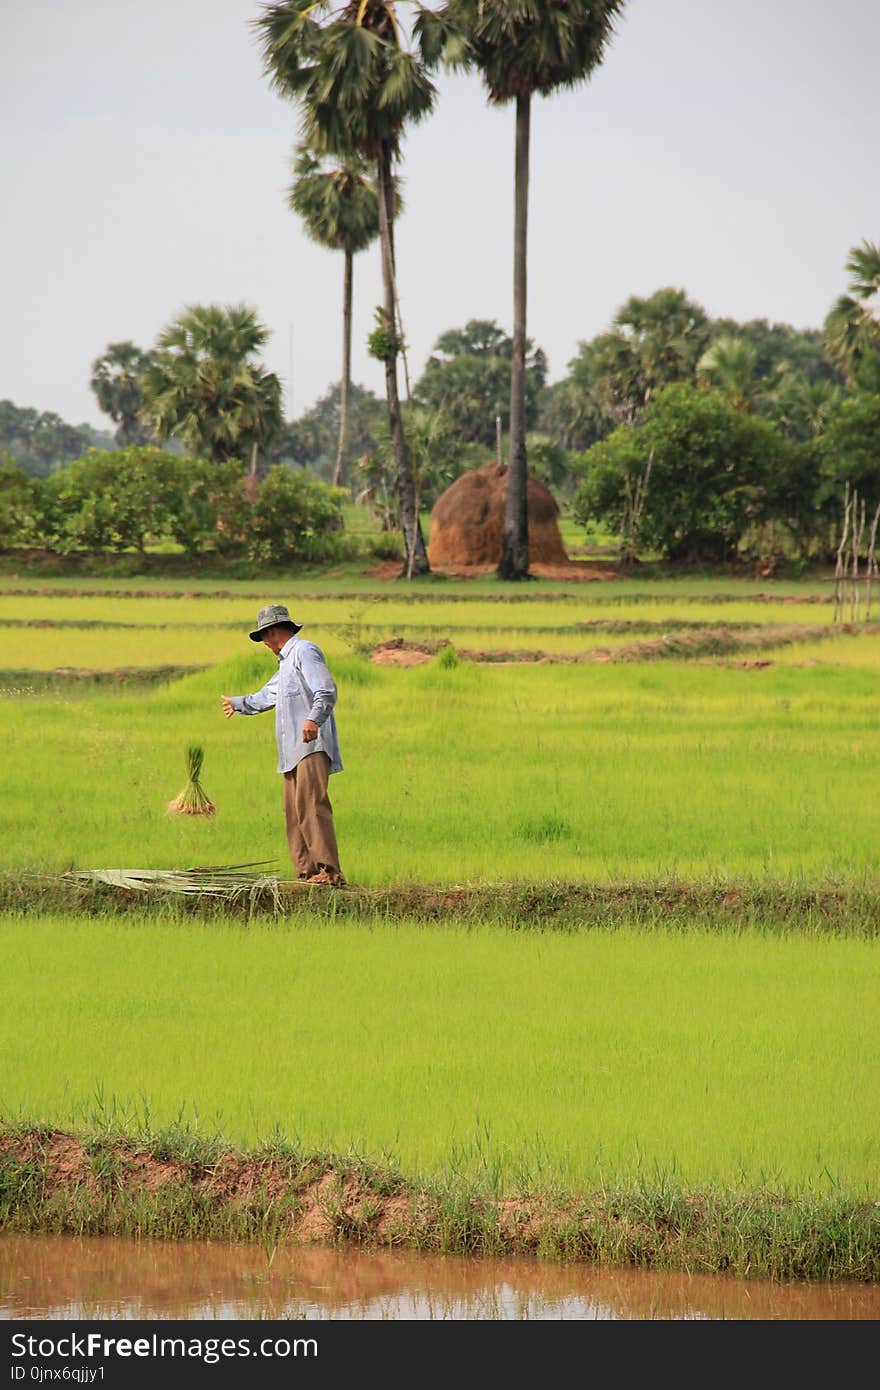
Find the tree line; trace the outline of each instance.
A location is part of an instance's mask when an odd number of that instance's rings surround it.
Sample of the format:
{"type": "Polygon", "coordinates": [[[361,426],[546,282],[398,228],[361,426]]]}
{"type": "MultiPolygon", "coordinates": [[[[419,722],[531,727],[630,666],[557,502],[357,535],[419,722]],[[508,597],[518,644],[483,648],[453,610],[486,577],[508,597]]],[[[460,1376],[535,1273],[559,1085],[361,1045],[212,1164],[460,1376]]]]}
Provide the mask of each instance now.
{"type": "MultiPolygon", "coordinates": [[[[605,332],[580,343],[563,379],[548,385],[546,354],[527,339],[524,411],[530,472],[548,483],[587,528],[599,522],[620,532],[624,558],[633,558],[640,543],[677,561],[733,558],[745,546],[755,557],[829,558],[846,483],[866,498],[880,497],[880,345],[872,287],[880,282],[878,249],[867,243],[850,251],[848,292],[832,306],[820,331],[760,320],[713,319],[681,290],[666,287],[645,298],[629,297],[605,332]]],[[[189,491],[160,469],[155,484],[162,496],[198,497],[205,484],[198,464],[230,465],[239,478],[285,464],[332,483],[345,482],[357,500],[370,506],[386,531],[401,527],[396,458],[384,401],[354,383],[338,383],[296,421],[281,420],[279,385],[257,360],[266,333],[244,306],[193,306],[168,326],[150,351],[128,342],[113,344],[92,365],[91,382],[97,401],[116,426],[117,451],[151,444],[153,461],[170,451],[194,458],[189,491]]],[[[510,431],[508,381],[514,341],[493,321],[475,319],[442,333],[401,407],[419,509],[424,512],[463,469],[480,465],[510,431]]],[[[43,478],[61,463],[97,448],[109,470],[108,436],[2,402],[0,406],[0,447],[23,472],[43,478]]],[[[44,544],[116,544],[112,537],[133,534],[131,524],[97,527],[78,520],[70,507],[45,511],[44,544]]],[[[16,504],[5,509],[4,544],[29,543],[40,507],[19,505],[37,494],[5,467],[1,487],[16,504]]],[[[211,526],[197,506],[198,523],[183,502],[177,530],[185,547],[210,545],[211,526]]],[[[84,464],[74,470],[80,481],[101,478],[104,511],[115,492],[101,472],[84,464]]],[[[120,494],[134,455],[117,458],[120,494]]],[[[337,527],[339,518],[322,503],[318,509],[337,527]]],[[[170,520],[153,533],[175,537],[170,520]]]]}
{"type": "MultiPolygon", "coordinates": [[[[460,390],[446,394],[442,411],[410,388],[395,261],[396,222],[401,209],[398,174],[404,131],[431,113],[438,93],[432,77],[441,68],[476,73],[491,103],[513,107],[515,156],[513,329],[504,370],[504,408],[492,420],[498,434],[506,417],[508,481],[500,577],[519,580],[529,575],[526,484],[530,458],[549,473],[565,472],[559,448],[591,450],[620,429],[640,429],[664,389],[695,377],[700,388],[739,392],[738,408],[757,408],[758,382],[763,380],[760,347],[738,332],[714,334],[681,290],[663,290],[649,300],[628,300],[609,332],[585,345],[565,382],[559,383],[544,422],[552,433],[533,441],[536,361],[530,362],[527,332],[527,244],[531,101],[586,82],[606,56],[624,0],[450,0],[438,6],[418,5],[408,32],[392,0],[356,0],[338,7],[329,0],[281,0],[264,6],[255,24],[267,79],[298,112],[301,133],[288,200],[315,239],[343,253],[343,352],[334,479],[342,479],[350,418],[350,336],[353,256],[378,238],[383,290],[368,348],[385,370],[385,410],[382,436],[362,459],[361,493],[395,516],[403,537],[406,575],[428,572],[428,560],[419,518],[426,497],[425,480],[450,471],[450,452],[467,457],[459,422],[466,373],[439,354],[447,381],[458,371],[460,390]],[[397,364],[403,365],[407,399],[402,400],[397,364]]],[[[193,306],[167,326],[153,352],[140,356],[133,344],[119,344],[114,372],[144,389],[144,410],[126,428],[147,428],[159,443],[174,438],[197,456],[224,461],[236,456],[253,474],[285,431],[280,415],[280,383],[257,360],[266,333],[246,306],[193,306]]],[[[825,340],[848,366],[872,352],[877,317],[864,305],[876,286],[876,248],[866,242],[850,293],[833,309],[825,340]]],[[[641,518],[648,495],[647,463],[637,478],[618,469],[623,498],[639,493],[641,518]]],[[[607,504],[585,496],[579,502],[583,513],[607,504]]]]}
{"type": "Polygon", "coordinates": [[[581,522],[608,522],[620,530],[624,555],[632,559],[641,543],[674,560],[736,559],[744,545],[765,562],[831,560],[838,540],[845,494],[853,490],[874,509],[880,507],[880,245],[866,241],[849,251],[847,290],[829,310],[822,333],[798,333],[779,325],[710,323],[680,295],[667,290],[650,302],[629,301],[618,316],[617,330],[583,346],[572,368],[580,384],[573,401],[560,401],[574,428],[592,429],[604,418],[618,423],[586,449],[572,509],[581,522]]]}
{"type": "Polygon", "coordinates": [[[109,432],[97,431],[87,424],[71,425],[52,411],[41,412],[29,407],[20,407],[9,400],[0,400],[0,453],[12,460],[26,473],[33,476],[44,477],[70,461],[83,455],[91,448],[113,448],[114,436],[109,432]]]}

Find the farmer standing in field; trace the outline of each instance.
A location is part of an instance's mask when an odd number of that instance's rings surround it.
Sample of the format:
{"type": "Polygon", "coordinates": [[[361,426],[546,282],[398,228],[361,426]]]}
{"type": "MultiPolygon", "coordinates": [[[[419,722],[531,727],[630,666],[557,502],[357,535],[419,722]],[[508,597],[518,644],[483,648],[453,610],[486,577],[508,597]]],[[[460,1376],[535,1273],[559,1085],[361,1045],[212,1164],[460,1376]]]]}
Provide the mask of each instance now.
{"type": "Polygon", "coordinates": [[[278,658],[278,669],[259,692],[242,696],[221,696],[225,716],[258,714],[274,708],[279,772],[283,774],[284,807],[289,851],[300,880],[339,886],[345,882],[340,867],[332,808],[328,795],[328,775],[343,770],[333,710],[337,699],[337,688],[320,649],[314,643],[297,637],[302,625],[293,621],[286,606],[274,603],[259,610],[255,630],[249,633],[251,641],[264,643],[278,658]]]}

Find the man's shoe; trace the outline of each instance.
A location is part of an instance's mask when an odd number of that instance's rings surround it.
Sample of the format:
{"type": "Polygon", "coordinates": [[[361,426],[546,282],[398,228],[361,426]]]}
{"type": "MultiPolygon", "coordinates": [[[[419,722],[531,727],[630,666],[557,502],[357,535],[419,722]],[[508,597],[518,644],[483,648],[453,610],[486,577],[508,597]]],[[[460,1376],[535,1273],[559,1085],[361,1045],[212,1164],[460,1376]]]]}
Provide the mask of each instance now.
{"type": "Polygon", "coordinates": [[[335,874],[322,867],[318,872],[308,877],[307,882],[318,884],[326,884],[332,886],[340,886],[344,885],[345,881],[341,873],[335,874]]]}

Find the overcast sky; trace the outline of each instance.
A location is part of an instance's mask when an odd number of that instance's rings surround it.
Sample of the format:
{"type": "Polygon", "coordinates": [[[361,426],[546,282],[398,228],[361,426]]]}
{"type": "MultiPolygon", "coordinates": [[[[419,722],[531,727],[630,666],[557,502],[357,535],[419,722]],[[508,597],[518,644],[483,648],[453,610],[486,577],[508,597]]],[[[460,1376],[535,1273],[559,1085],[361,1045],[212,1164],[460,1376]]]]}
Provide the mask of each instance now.
{"type": "MultiPolygon", "coordinates": [[[[286,415],[300,416],[340,374],[342,257],[311,244],[285,203],[298,113],[272,92],[263,74],[252,22],[261,6],[246,0],[42,0],[38,5],[0,0],[0,89],[4,251],[0,273],[0,398],[108,429],[88,386],[91,361],[111,342],[128,339],[149,348],[165,324],[190,303],[246,303],[272,332],[264,360],[286,383],[286,415]]],[[[551,381],[562,378],[579,342],[603,331],[624,299],[669,285],[683,289],[712,316],[757,317],[816,329],[846,282],[844,264],[851,245],[880,238],[880,180],[878,176],[880,0],[629,0],[602,67],[588,85],[533,104],[529,266],[529,333],[548,355],[551,381]]],[[[514,110],[488,107],[478,78],[441,79],[434,113],[405,137],[402,166],[406,207],[397,235],[400,294],[411,376],[416,379],[439,333],[473,318],[493,319],[511,331],[514,110]]],[[[382,395],[383,372],[364,347],[381,294],[377,247],[355,258],[354,380],[382,395]]]]}

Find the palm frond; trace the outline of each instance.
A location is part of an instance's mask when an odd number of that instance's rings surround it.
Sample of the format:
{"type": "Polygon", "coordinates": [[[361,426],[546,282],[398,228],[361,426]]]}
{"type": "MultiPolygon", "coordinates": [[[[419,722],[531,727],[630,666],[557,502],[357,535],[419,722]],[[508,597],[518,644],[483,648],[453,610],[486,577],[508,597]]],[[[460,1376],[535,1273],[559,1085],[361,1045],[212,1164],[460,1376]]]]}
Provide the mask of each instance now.
{"type": "Polygon", "coordinates": [[[173,870],[161,869],[109,868],[69,871],[60,876],[64,879],[87,883],[99,883],[131,893],[161,896],[169,894],[198,898],[202,897],[227,903],[232,907],[245,901],[252,907],[267,903],[277,912],[283,904],[281,883],[279,876],[257,871],[264,866],[277,861],[267,860],[247,863],[173,870]]]}
{"type": "Polygon", "coordinates": [[[869,300],[880,291],[880,242],[873,244],[866,240],[858,247],[852,248],[846,263],[846,269],[850,276],[849,291],[861,301],[869,300]]]}
{"type": "Polygon", "coordinates": [[[324,161],[306,146],[300,146],[294,165],[295,181],[288,194],[289,206],[302,218],[308,235],[319,244],[334,250],[343,250],[354,254],[365,249],[378,236],[379,226],[377,191],[370,167],[356,151],[329,162],[324,161]]]}

